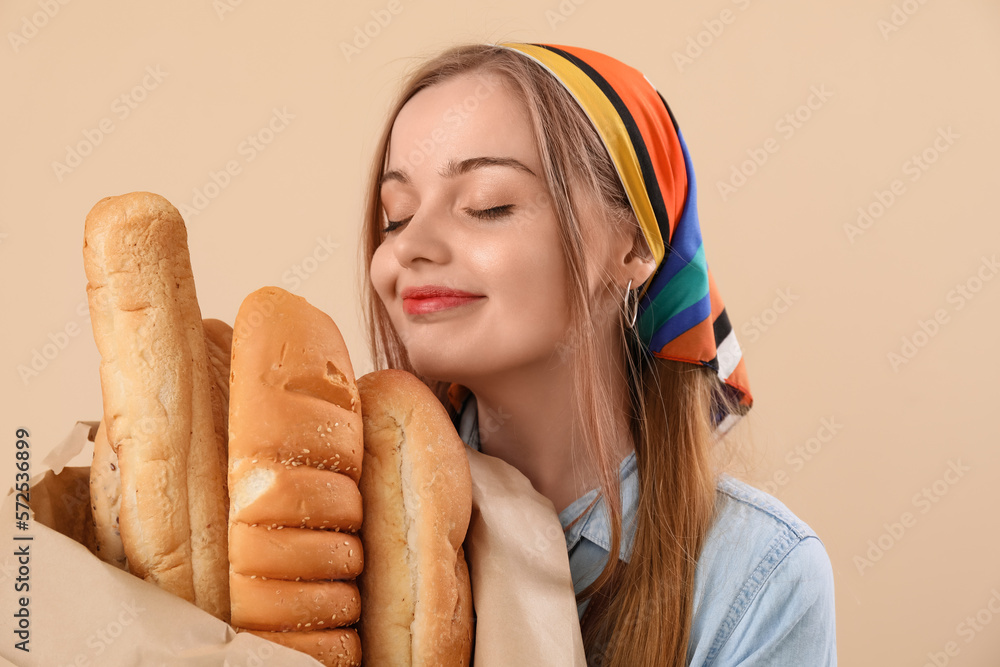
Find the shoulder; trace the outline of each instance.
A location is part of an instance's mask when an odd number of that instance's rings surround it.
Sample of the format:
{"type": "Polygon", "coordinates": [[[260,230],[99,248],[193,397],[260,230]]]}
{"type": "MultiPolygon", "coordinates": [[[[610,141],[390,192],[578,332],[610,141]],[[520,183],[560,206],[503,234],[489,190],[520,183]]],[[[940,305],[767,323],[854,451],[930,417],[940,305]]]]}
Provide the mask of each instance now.
{"type": "Polygon", "coordinates": [[[722,473],[717,483],[716,493],[717,517],[712,531],[725,535],[733,536],[734,531],[751,532],[776,532],[786,536],[790,540],[818,536],[810,526],[796,515],[783,503],[773,496],[743,481],[722,473]]]}
{"type": "Polygon", "coordinates": [[[731,569],[735,565],[754,566],[754,571],[762,574],[775,567],[795,550],[797,565],[806,565],[807,555],[818,561],[812,564],[821,569],[830,567],[823,542],[814,530],[777,498],[740,480],[724,474],[718,480],[716,498],[716,518],[707,536],[700,562],[709,568],[721,563],[731,569]]]}
{"type": "Polygon", "coordinates": [[[717,485],[717,516],[707,536],[696,570],[694,610],[689,656],[691,665],[758,664],[776,665],[791,664],[803,659],[803,649],[813,657],[807,664],[826,665],[836,664],[834,608],[834,584],[831,564],[823,542],[813,529],[779,500],[763,491],[728,475],[721,475],[717,485]]]}

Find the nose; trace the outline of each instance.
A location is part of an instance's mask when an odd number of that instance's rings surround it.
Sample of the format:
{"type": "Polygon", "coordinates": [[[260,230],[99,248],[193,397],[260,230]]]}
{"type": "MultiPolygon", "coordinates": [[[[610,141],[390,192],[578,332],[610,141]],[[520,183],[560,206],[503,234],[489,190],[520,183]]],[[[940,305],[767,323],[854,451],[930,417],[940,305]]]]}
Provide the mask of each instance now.
{"type": "Polygon", "coordinates": [[[441,264],[447,263],[450,258],[450,242],[447,226],[447,213],[443,209],[433,207],[429,202],[421,205],[406,224],[396,232],[393,242],[393,250],[399,264],[404,267],[409,267],[422,262],[441,264]]]}

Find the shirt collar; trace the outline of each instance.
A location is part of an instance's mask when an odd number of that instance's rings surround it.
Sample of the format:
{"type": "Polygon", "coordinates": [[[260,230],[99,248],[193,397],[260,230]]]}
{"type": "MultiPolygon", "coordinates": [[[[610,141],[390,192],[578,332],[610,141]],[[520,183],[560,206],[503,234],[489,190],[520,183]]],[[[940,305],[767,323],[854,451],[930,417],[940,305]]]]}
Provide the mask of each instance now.
{"type": "MultiPolygon", "coordinates": [[[[455,425],[460,437],[466,445],[477,451],[480,451],[477,402],[474,394],[467,390],[459,404],[461,407],[458,411],[455,425]]],[[[449,390],[449,395],[453,401],[457,400],[449,390]]],[[[458,385],[453,384],[452,387],[458,387],[458,385]]]]}
{"type": "MultiPolygon", "coordinates": [[[[638,499],[638,484],[635,452],[631,451],[621,462],[619,468],[620,492],[622,515],[622,537],[619,550],[619,558],[627,562],[630,556],[634,540],[636,511],[638,499]]],[[[581,517],[567,533],[567,549],[574,548],[581,538],[585,538],[610,553],[611,541],[611,532],[609,515],[604,499],[600,498],[585,516],[581,517]]],[[[578,512],[586,508],[597,494],[596,488],[567,507],[560,515],[560,520],[567,519],[564,526],[576,516],[569,516],[569,511],[574,509],[578,512]],[[573,507],[580,502],[583,507],[573,507]]]]}
{"type": "MultiPolygon", "coordinates": [[[[591,506],[598,493],[598,489],[592,489],[565,508],[558,516],[565,531],[567,549],[572,550],[583,537],[609,553],[611,543],[611,533],[609,516],[603,497],[591,506]],[[565,528],[572,523],[569,530],[565,528]]],[[[628,562],[634,540],[636,510],[638,498],[638,485],[635,452],[633,451],[621,461],[619,468],[621,505],[622,509],[622,539],[618,556],[628,562]]],[[[463,442],[476,451],[480,451],[477,404],[475,395],[463,387],[465,391],[460,397],[460,408],[456,420],[456,428],[463,442]]],[[[454,396],[455,402],[459,401],[459,396],[454,396]]]]}

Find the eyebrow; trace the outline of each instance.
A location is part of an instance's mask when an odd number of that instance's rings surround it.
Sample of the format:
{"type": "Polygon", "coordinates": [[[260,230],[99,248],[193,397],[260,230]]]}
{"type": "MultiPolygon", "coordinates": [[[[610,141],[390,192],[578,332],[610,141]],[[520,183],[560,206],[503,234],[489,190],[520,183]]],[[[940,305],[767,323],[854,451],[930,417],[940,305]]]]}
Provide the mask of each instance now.
{"type": "MultiPolygon", "coordinates": [[[[467,173],[476,169],[494,166],[501,166],[513,168],[527,173],[536,176],[533,171],[521,162],[512,158],[481,156],[466,159],[461,161],[450,160],[443,170],[439,171],[439,175],[445,178],[450,178],[467,173]]],[[[384,173],[380,180],[380,187],[389,181],[395,181],[405,184],[410,182],[408,176],[401,170],[391,170],[384,173]]]]}

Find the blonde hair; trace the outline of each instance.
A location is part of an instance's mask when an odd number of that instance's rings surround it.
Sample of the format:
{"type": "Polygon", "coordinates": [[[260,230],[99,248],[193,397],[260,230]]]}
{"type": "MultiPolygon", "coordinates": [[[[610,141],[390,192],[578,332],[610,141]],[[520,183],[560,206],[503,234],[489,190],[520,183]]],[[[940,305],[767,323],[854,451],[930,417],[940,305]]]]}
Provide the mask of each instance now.
{"type": "Polygon", "coordinates": [[[582,624],[589,664],[617,665],[685,665],[692,618],[695,567],[707,532],[714,520],[716,487],[722,456],[716,449],[711,416],[721,408],[736,409],[711,368],[652,357],[632,330],[621,325],[621,351],[626,362],[621,371],[629,387],[630,431],[636,453],[638,496],[633,547],[627,563],[618,559],[622,536],[622,514],[619,485],[620,450],[613,448],[623,401],[613,393],[611,379],[597,374],[599,347],[588,290],[588,265],[577,193],[581,190],[598,208],[598,218],[625,226],[635,239],[635,251],[648,257],[648,249],[607,152],[593,126],[564,87],[536,63],[514,51],[494,45],[474,44],[454,46],[418,66],[406,79],[376,146],[367,194],[363,251],[365,316],[375,368],[402,368],[420,377],[455,417],[447,395],[449,384],[421,377],[410,364],[406,351],[368,277],[373,255],[381,242],[382,211],[379,184],[387,162],[391,128],[402,106],[418,91],[460,74],[491,73],[500,76],[526,109],[539,150],[549,194],[559,220],[569,288],[573,346],[580,362],[574,365],[579,426],[598,472],[599,491],[605,500],[611,527],[611,555],[604,570],[577,598],[590,600],[582,624]]]}

